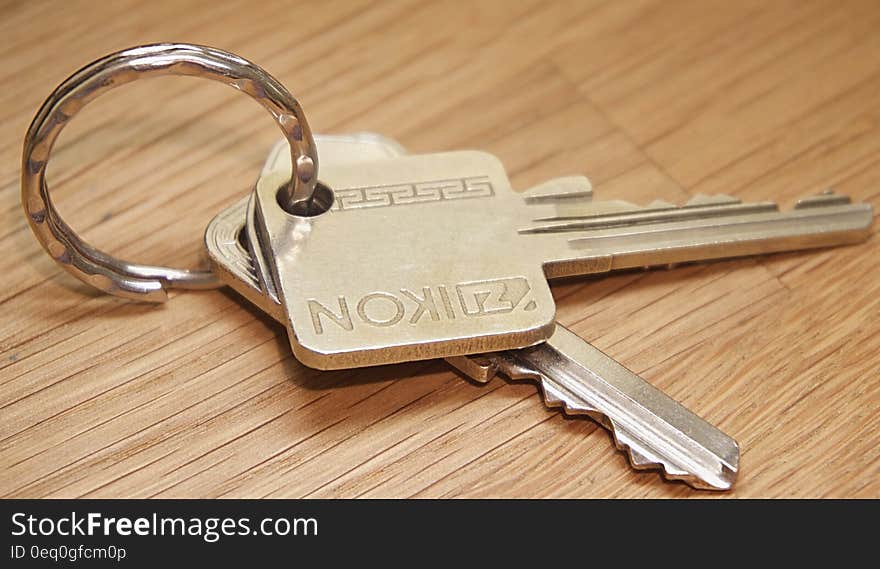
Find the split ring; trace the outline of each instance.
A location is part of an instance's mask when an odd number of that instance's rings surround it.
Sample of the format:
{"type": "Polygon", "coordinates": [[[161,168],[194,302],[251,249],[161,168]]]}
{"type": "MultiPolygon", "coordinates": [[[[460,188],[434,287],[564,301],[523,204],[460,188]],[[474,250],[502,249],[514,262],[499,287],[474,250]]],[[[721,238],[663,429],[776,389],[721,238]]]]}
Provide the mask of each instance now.
{"type": "Polygon", "coordinates": [[[289,142],[293,175],[289,185],[282,189],[281,199],[287,202],[289,211],[308,211],[317,181],[318,160],[315,142],[300,105],[284,86],[260,67],[240,57],[215,48],[185,44],[156,44],[124,50],[104,57],[79,70],[57,87],[44,103],[31,124],[24,142],[21,185],[22,203],[32,229],[45,250],[68,271],[81,280],[107,293],[132,299],[154,302],[166,301],[168,288],[203,289],[223,286],[210,270],[179,269],[137,264],[118,259],[96,249],[81,239],[61,218],[51,201],[45,175],[47,165],[53,145],[64,126],[89,102],[112,89],[144,77],[167,75],[195,76],[219,81],[248,94],[269,111],[289,142]]]}

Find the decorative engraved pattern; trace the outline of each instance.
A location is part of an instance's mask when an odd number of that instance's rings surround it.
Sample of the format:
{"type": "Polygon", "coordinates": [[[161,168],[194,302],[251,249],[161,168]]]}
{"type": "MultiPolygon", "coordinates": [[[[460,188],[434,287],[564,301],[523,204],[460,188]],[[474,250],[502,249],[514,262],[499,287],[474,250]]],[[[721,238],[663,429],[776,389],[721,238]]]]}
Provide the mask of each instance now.
{"type": "Polygon", "coordinates": [[[452,200],[493,197],[494,189],[488,176],[476,176],[463,178],[400,184],[358,187],[335,190],[335,200],[332,209],[338,211],[365,208],[382,207],[452,200]]]}

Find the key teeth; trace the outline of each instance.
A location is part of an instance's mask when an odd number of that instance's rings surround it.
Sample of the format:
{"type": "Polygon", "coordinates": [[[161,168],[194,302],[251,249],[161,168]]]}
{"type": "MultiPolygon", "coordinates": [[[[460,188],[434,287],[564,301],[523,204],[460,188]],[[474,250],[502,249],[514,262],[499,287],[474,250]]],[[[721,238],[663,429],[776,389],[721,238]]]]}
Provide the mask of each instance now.
{"type": "Polygon", "coordinates": [[[555,407],[561,407],[565,408],[564,401],[554,394],[549,392],[545,389],[543,389],[543,395],[546,406],[557,408],[555,407]]]}
{"type": "Polygon", "coordinates": [[[615,446],[618,450],[623,451],[632,467],[637,470],[658,470],[666,480],[681,481],[696,489],[719,491],[731,490],[737,473],[722,462],[720,466],[721,473],[717,476],[718,484],[713,484],[662,460],[646,456],[634,448],[631,437],[606,415],[593,408],[585,406],[576,407],[568,403],[550,387],[541,375],[531,370],[512,359],[506,359],[497,369],[512,380],[531,380],[538,383],[546,405],[550,408],[558,408],[567,416],[577,416],[586,415],[599,423],[609,431],[615,446]]]}
{"type": "Polygon", "coordinates": [[[832,190],[828,190],[819,194],[800,199],[795,204],[794,209],[801,209],[837,205],[847,205],[851,203],[851,198],[845,195],[837,194],[832,190]]]}
{"type": "MultiPolygon", "coordinates": [[[[732,488],[735,477],[735,473],[722,464],[723,475],[718,478],[726,481],[726,485],[712,485],[688,472],[660,459],[648,457],[635,449],[628,434],[607,416],[592,408],[584,407],[575,407],[567,403],[548,388],[544,381],[539,380],[545,403],[549,408],[558,408],[567,416],[575,417],[586,415],[597,421],[609,431],[615,447],[624,453],[632,468],[640,471],[657,470],[666,480],[683,482],[692,487],[704,490],[725,491],[732,488]]],[[[524,379],[524,376],[512,379],[524,379]]]]}
{"type": "Polygon", "coordinates": [[[527,204],[538,204],[559,201],[590,201],[593,195],[592,186],[588,179],[583,176],[570,176],[550,180],[527,190],[523,194],[523,198],[527,204]]]}
{"type": "Polygon", "coordinates": [[[658,210],[674,208],[676,204],[660,199],[658,199],[651,202],[646,206],[645,206],[644,210],[658,210]]]}
{"type": "Polygon", "coordinates": [[[736,204],[743,203],[738,198],[725,194],[706,194],[698,193],[693,196],[686,202],[685,206],[708,205],[713,205],[736,204]]]}

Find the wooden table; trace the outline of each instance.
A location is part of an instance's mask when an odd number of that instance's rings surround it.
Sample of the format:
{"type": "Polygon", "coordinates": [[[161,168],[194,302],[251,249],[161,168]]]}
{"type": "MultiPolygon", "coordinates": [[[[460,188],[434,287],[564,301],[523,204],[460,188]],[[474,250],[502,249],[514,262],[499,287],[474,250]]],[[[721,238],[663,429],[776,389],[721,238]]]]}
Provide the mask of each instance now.
{"type": "MultiPolygon", "coordinates": [[[[80,66],[116,49],[160,40],[213,44],[260,63],[297,94],[317,132],[377,131],[396,138],[413,153],[477,147],[499,155],[519,190],[558,175],[586,173],[599,197],[683,202],[696,193],[726,193],[748,200],[775,200],[785,205],[829,187],[880,208],[880,3],[839,1],[401,2],[206,2],[4,2],[0,12],[0,204],[0,308],[0,495],[11,497],[403,497],[715,497],[629,468],[604,431],[587,419],[568,419],[544,407],[533,385],[496,379],[483,387],[465,382],[440,361],[340,372],[316,373],[292,359],[284,330],[229,291],[176,293],[165,306],[144,305],[99,294],[62,271],[40,248],[27,226],[19,201],[20,146],[29,121],[52,88],[80,66]]],[[[559,320],[737,439],[743,449],[738,487],[727,496],[880,497],[880,246],[875,236],[864,245],[571,280],[555,285],[559,320]]],[[[88,241],[124,258],[190,267],[202,259],[201,231],[214,213],[246,194],[278,132],[259,105],[223,86],[184,78],[163,78],[127,86],[91,104],[63,133],[49,172],[59,210],[88,241]]]]}

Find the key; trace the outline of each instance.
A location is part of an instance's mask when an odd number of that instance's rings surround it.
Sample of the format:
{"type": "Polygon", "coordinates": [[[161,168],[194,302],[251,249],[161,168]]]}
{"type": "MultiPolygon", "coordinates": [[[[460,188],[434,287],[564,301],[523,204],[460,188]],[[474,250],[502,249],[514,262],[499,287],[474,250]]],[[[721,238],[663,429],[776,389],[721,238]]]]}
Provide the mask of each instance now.
{"type": "Polygon", "coordinates": [[[498,372],[513,380],[531,380],[540,385],[547,407],[560,407],[567,415],[587,415],[611,432],[616,448],[626,452],[630,463],[636,469],[660,468],[666,479],[683,481],[696,488],[711,490],[727,490],[733,487],[738,472],[739,450],[736,441],[558,323],[553,334],[546,342],[536,346],[480,356],[460,356],[446,359],[450,364],[474,378],[487,382],[498,372]]]}
{"type": "MultiPolygon", "coordinates": [[[[682,481],[697,489],[726,490],[732,488],[738,472],[739,448],[734,440],[557,323],[552,337],[538,346],[484,355],[449,357],[446,361],[477,382],[486,382],[499,372],[512,379],[529,379],[540,383],[548,407],[561,407],[566,414],[588,416],[610,431],[616,446],[627,453],[630,463],[637,469],[659,468],[666,479],[682,481]]],[[[249,200],[245,199],[222,212],[207,226],[206,238],[215,269],[225,283],[282,324],[285,316],[279,299],[272,290],[260,284],[257,265],[250,256],[246,240],[245,229],[249,200]]]]}
{"type": "Polygon", "coordinates": [[[771,202],[744,204],[729,196],[697,196],[682,207],[659,201],[643,207],[618,201],[594,202],[588,179],[577,176],[552,180],[520,195],[512,190],[499,160],[487,153],[467,151],[419,155],[401,155],[382,160],[337,164],[322,171],[323,195],[317,202],[329,211],[310,217],[288,215],[277,202],[276,192],[290,176],[290,161],[282,151],[264,169],[253,196],[247,231],[255,262],[280,301],[293,353],[306,365],[320,369],[335,369],[508,350],[538,344],[555,333],[555,308],[547,278],[850,243],[867,238],[872,218],[870,204],[850,204],[847,197],[828,194],[801,200],[792,211],[782,212],[771,202]]]}
{"type": "MultiPolygon", "coordinates": [[[[724,489],[731,487],[736,476],[738,461],[738,448],[735,441],[684,408],[561,326],[557,326],[552,336],[546,343],[537,347],[479,356],[446,358],[449,362],[477,380],[487,380],[498,371],[514,379],[531,378],[541,383],[548,406],[561,406],[570,414],[587,414],[612,431],[616,445],[627,452],[631,463],[637,468],[661,467],[666,478],[682,480],[697,488],[724,489]]],[[[575,219],[604,217],[603,227],[621,225],[620,215],[624,215],[623,224],[645,223],[645,215],[635,215],[640,211],[660,211],[674,208],[670,204],[656,203],[647,208],[638,208],[624,202],[593,202],[585,204],[570,201],[558,205],[569,212],[550,221],[568,220],[568,227],[539,228],[532,233],[549,233],[573,230],[570,222],[575,219]]],[[[246,207],[241,203],[231,217],[240,221],[228,223],[225,242],[237,246],[239,283],[232,286],[247,296],[247,288],[251,291],[251,299],[282,322],[283,311],[277,301],[260,289],[255,270],[236,236],[239,232],[246,207]]],[[[672,215],[686,218],[705,217],[715,204],[727,204],[725,215],[754,213],[776,209],[762,204],[734,207],[731,198],[710,198],[702,197],[683,208],[676,208],[686,213],[672,215]]],[[[528,193],[527,201],[537,201],[559,198],[539,188],[528,193]]],[[[816,200],[820,204],[843,203],[839,198],[825,196],[816,200]]]]}

